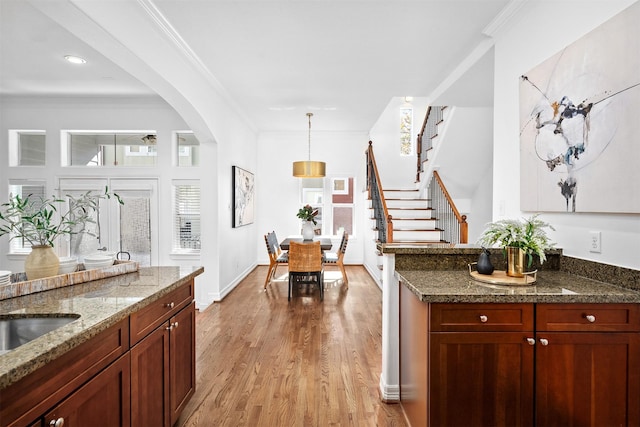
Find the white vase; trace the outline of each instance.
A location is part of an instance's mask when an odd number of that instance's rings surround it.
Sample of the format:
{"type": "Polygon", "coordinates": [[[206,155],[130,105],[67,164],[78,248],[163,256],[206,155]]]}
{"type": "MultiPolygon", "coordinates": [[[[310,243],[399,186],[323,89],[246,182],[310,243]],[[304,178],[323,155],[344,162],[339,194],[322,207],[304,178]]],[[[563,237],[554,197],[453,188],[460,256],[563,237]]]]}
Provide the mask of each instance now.
{"type": "Polygon", "coordinates": [[[312,240],[314,236],[314,225],[312,221],[303,221],[302,228],[302,234],[303,240],[312,240]]]}
{"type": "Polygon", "coordinates": [[[25,271],[28,280],[33,280],[45,277],[54,276],[58,274],[59,264],[59,259],[51,246],[45,245],[36,245],[38,246],[33,246],[31,252],[25,260],[25,271]]]}

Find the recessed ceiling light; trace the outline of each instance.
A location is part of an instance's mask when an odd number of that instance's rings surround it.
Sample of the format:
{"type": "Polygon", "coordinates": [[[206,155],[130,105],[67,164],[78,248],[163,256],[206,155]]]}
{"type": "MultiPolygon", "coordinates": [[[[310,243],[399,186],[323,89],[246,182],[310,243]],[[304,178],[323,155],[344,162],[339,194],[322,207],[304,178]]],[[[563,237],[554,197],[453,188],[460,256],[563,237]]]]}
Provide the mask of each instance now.
{"type": "Polygon", "coordinates": [[[83,64],[87,62],[85,59],[77,56],[69,55],[65,55],[64,58],[68,61],[74,64],[83,64]]]}

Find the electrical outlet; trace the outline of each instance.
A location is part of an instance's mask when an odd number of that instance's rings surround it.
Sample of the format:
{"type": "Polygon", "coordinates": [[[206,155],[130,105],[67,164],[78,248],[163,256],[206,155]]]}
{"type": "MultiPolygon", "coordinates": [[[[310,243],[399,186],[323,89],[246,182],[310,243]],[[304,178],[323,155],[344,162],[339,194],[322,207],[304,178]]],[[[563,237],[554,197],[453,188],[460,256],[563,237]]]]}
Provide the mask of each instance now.
{"type": "Polygon", "coordinates": [[[601,253],[601,232],[597,231],[591,231],[590,234],[589,247],[589,251],[593,253],[601,253]]]}

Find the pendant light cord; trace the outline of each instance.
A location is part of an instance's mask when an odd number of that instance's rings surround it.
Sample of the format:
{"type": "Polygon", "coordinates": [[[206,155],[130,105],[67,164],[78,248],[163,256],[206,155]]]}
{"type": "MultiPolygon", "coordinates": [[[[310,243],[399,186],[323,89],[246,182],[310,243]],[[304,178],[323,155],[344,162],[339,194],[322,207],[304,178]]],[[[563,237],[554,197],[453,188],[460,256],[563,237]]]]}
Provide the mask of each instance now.
{"type": "Polygon", "coordinates": [[[309,127],[308,134],[308,160],[311,161],[310,152],[311,132],[311,118],[313,115],[313,113],[309,113],[311,112],[305,114],[308,116],[308,129],[309,127]]]}

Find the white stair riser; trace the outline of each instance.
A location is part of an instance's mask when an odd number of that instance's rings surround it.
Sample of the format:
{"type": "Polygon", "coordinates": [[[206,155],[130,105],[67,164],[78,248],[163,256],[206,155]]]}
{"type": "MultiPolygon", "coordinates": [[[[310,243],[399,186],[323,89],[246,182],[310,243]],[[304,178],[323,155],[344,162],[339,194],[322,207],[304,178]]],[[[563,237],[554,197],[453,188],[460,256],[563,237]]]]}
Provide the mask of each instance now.
{"type": "Polygon", "coordinates": [[[393,229],[402,229],[425,230],[431,230],[435,229],[435,220],[429,220],[399,219],[394,217],[393,221],[393,229]]]}
{"type": "Polygon", "coordinates": [[[391,215],[393,219],[410,218],[424,218],[426,219],[431,218],[432,210],[428,209],[388,209],[389,215],[391,215]]]}
{"type": "Polygon", "coordinates": [[[440,241],[440,231],[433,231],[397,230],[394,229],[393,234],[393,238],[394,242],[403,241],[440,241]]]}
{"type": "Polygon", "coordinates": [[[421,199],[408,199],[404,200],[394,199],[387,199],[386,204],[388,209],[397,208],[427,208],[428,204],[427,200],[421,199]]]}
{"type": "Polygon", "coordinates": [[[385,190],[384,195],[386,199],[416,199],[421,198],[420,191],[412,190],[403,191],[401,190],[385,190]]]}

